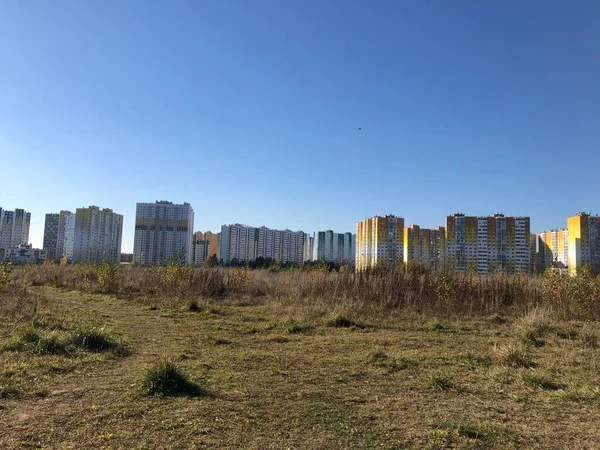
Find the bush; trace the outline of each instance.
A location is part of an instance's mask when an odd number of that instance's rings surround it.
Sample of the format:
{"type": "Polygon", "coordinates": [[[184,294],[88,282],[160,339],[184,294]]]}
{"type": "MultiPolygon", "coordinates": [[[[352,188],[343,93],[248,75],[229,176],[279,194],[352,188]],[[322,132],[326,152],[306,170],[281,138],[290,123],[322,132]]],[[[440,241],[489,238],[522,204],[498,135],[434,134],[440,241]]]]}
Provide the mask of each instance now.
{"type": "Polygon", "coordinates": [[[147,370],[142,380],[141,387],[142,395],[163,397],[164,396],[186,396],[190,397],[206,395],[206,391],[200,386],[190,381],[188,378],[178,366],[168,360],[161,360],[147,370]]]}

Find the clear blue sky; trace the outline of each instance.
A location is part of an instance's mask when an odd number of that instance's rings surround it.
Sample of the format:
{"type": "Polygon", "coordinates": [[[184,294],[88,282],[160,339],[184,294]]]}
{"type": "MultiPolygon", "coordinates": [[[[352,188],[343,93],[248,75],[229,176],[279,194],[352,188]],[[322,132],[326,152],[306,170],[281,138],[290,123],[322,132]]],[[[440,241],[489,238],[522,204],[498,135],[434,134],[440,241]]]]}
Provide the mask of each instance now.
{"type": "Polygon", "coordinates": [[[72,1],[4,0],[0,2],[0,207],[22,207],[32,212],[31,242],[41,247],[45,213],[91,205],[109,207],[125,216],[123,252],[133,249],[135,202],[162,199],[193,204],[197,230],[218,231],[223,223],[237,222],[311,232],[322,229],[354,231],[357,219],[393,212],[423,226],[443,225],[446,215],[459,211],[479,216],[497,212],[532,216],[532,232],[566,225],[566,216],[580,210],[600,212],[600,1],[586,1],[403,1],[293,0],[187,1],[72,1]]]}

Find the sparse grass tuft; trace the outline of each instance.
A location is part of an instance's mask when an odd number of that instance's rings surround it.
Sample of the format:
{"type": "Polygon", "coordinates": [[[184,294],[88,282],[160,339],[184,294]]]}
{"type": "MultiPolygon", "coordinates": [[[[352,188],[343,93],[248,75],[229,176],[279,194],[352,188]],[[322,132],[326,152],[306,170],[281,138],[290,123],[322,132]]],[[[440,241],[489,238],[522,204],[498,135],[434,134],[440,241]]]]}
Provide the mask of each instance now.
{"type": "Polygon", "coordinates": [[[115,340],[113,336],[103,328],[91,328],[77,327],[71,334],[69,341],[70,344],[86,351],[94,352],[98,353],[111,351],[117,353],[121,353],[125,350],[123,346],[115,340]]]}
{"type": "Polygon", "coordinates": [[[504,427],[495,425],[466,423],[442,422],[442,423],[434,425],[429,434],[429,441],[426,448],[431,450],[435,449],[456,448],[471,448],[508,447],[513,448],[515,443],[514,433],[504,427]]]}
{"type": "Polygon", "coordinates": [[[598,339],[597,335],[593,329],[589,327],[584,327],[579,333],[579,338],[583,347],[588,348],[594,349],[598,348],[598,339]]]}
{"type": "Polygon", "coordinates": [[[444,325],[439,321],[438,322],[437,318],[426,323],[425,328],[426,330],[433,331],[440,331],[445,329],[444,325]]]}
{"type": "Polygon", "coordinates": [[[168,360],[161,360],[147,370],[142,380],[141,387],[142,394],[148,396],[155,396],[162,397],[169,396],[173,397],[180,396],[194,397],[206,395],[206,391],[196,383],[191,382],[179,366],[168,360]]]}
{"type": "Polygon", "coordinates": [[[509,344],[507,345],[494,347],[500,364],[508,367],[517,368],[527,368],[534,367],[535,363],[530,358],[528,352],[524,349],[509,344]]]}
{"type": "Polygon", "coordinates": [[[313,330],[316,327],[312,324],[298,321],[292,318],[285,321],[286,327],[285,329],[288,334],[296,334],[305,333],[313,330]]]}
{"type": "Polygon", "coordinates": [[[325,324],[329,327],[342,328],[348,328],[352,327],[363,328],[363,325],[353,321],[345,316],[338,314],[334,314],[326,318],[325,324]]]}
{"type": "Polygon", "coordinates": [[[442,374],[437,374],[431,376],[429,380],[429,385],[436,390],[441,391],[447,391],[456,390],[457,386],[451,378],[442,374]]]}
{"type": "Polygon", "coordinates": [[[532,388],[536,388],[544,390],[556,390],[563,389],[564,385],[555,382],[549,378],[543,375],[536,374],[530,373],[526,373],[521,377],[526,385],[532,388]]]}
{"type": "Polygon", "coordinates": [[[189,301],[187,306],[187,310],[191,312],[198,312],[202,311],[202,307],[200,305],[197,300],[193,300],[189,301]]]}
{"type": "Polygon", "coordinates": [[[229,340],[224,338],[216,338],[213,340],[213,344],[216,346],[226,345],[230,345],[233,343],[229,340]]]}
{"type": "Polygon", "coordinates": [[[370,360],[371,364],[381,368],[385,369],[389,372],[396,372],[407,369],[415,365],[415,362],[409,359],[403,358],[393,358],[389,356],[383,352],[377,352],[371,355],[370,360]]]}
{"type": "Polygon", "coordinates": [[[488,317],[487,322],[492,323],[490,324],[501,325],[505,324],[508,322],[508,318],[500,315],[499,314],[495,314],[493,315],[488,317]]]}
{"type": "Polygon", "coordinates": [[[48,334],[50,335],[40,338],[34,345],[34,349],[35,353],[41,354],[54,355],[70,355],[67,345],[56,335],[53,333],[48,334]]]}

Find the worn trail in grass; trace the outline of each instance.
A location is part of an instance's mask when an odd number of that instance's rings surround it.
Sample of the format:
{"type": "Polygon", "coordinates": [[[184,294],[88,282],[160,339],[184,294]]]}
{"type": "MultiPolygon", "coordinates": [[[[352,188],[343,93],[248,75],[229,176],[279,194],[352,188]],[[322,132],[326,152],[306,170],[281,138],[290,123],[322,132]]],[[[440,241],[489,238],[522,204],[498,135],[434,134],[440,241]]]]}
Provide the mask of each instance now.
{"type": "Polygon", "coordinates": [[[330,316],[282,315],[272,306],[236,306],[214,303],[191,312],[185,308],[154,308],[101,295],[38,288],[42,294],[36,327],[43,331],[80,326],[107,327],[127,345],[128,354],[82,352],[75,355],[36,354],[5,349],[24,324],[3,323],[0,336],[0,386],[16,389],[0,402],[0,448],[158,448],[498,448],[537,447],[541,448],[592,447],[600,440],[600,355],[593,338],[598,329],[595,324],[555,323],[551,326],[539,319],[503,322],[497,318],[457,322],[431,321],[416,319],[330,316]],[[197,397],[154,398],[140,395],[139,384],[147,368],[161,358],[171,358],[192,380],[201,381],[209,394],[197,397]],[[530,364],[512,364],[518,357],[526,358],[530,364]],[[542,345],[526,342],[533,333],[542,345]]]}

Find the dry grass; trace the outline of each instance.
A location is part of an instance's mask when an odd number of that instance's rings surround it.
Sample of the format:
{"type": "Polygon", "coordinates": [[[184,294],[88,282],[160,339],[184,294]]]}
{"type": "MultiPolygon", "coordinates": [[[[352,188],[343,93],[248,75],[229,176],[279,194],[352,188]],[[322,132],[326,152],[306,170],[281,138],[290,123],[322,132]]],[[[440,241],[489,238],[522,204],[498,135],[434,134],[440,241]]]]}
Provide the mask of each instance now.
{"type": "MultiPolygon", "coordinates": [[[[417,315],[394,311],[365,313],[337,308],[310,308],[274,300],[253,302],[243,296],[198,300],[199,309],[190,311],[187,299],[169,306],[153,296],[154,308],[102,294],[92,294],[49,287],[30,287],[39,300],[35,319],[4,321],[0,326],[0,347],[18,340],[31,343],[52,335],[69,346],[73,335],[108,329],[118,342],[125,341],[131,351],[126,356],[77,347],[75,355],[13,350],[0,352],[0,443],[0,448],[310,448],[588,448],[596,445],[600,429],[600,353],[587,342],[599,332],[596,322],[559,321],[546,313],[499,320],[486,316],[463,319],[417,315]],[[201,380],[202,391],[211,395],[139,396],[141,382],[150,367],[166,357],[188,380],[201,380]],[[520,342],[524,328],[546,327],[545,345],[538,347],[520,342]],[[343,325],[361,323],[369,326],[328,326],[332,319],[343,325]],[[577,338],[572,339],[556,330],[574,330],[577,338]]],[[[153,385],[171,386],[158,374],[153,385]]]]}
{"type": "Polygon", "coordinates": [[[418,266],[388,270],[372,270],[356,274],[348,271],[332,272],[321,269],[299,269],[280,271],[171,266],[165,267],[152,267],[97,265],[82,264],[70,266],[46,265],[15,268],[13,276],[24,284],[36,286],[49,285],[82,291],[88,293],[108,293],[124,299],[134,299],[158,306],[188,305],[202,309],[201,302],[211,299],[235,299],[238,304],[273,304],[276,309],[305,307],[320,314],[334,310],[340,313],[367,314],[401,310],[432,317],[460,317],[489,316],[501,321],[509,317],[520,316],[541,309],[562,320],[577,319],[600,319],[600,279],[585,276],[571,277],[546,276],[542,277],[491,275],[484,277],[467,273],[447,273],[434,271],[418,266]]]}

